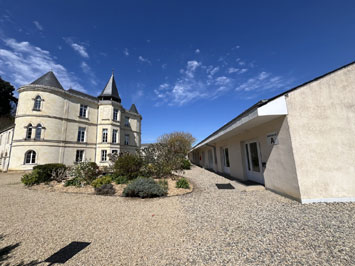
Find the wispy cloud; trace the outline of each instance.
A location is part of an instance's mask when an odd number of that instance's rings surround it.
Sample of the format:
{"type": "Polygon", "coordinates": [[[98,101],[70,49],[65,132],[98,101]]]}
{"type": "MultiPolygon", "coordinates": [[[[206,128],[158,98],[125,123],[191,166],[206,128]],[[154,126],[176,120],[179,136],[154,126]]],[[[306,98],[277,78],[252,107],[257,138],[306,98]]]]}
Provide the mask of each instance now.
{"type": "Polygon", "coordinates": [[[69,37],[65,37],[64,39],[66,43],[72,47],[79,55],[85,58],[89,58],[89,54],[88,54],[84,45],[76,43],[69,37]]]}
{"type": "Polygon", "coordinates": [[[125,48],[123,51],[123,52],[125,56],[129,56],[130,55],[129,52],[128,48],[125,48]]]}
{"type": "Polygon", "coordinates": [[[197,54],[201,53],[200,52],[200,49],[196,49],[195,52],[197,54]]]}
{"type": "Polygon", "coordinates": [[[159,87],[153,90],[157,101],[156,106],[164,104],[172,106],[180,106],[202,99],[213,100],[227,93],[237,94],[241,92],[245,93],[251,91],[256,95],[260,94],[262,91],[278,89],[286,86],[290,83],[280,76],[275,76],[268,72],[262,71],[256,74],[249,73],[248,69],[239,67],[240,58],[237,63],[237,67],[224,67],[223,63],[219,66],[205,65],[201,62],[196,60],[191,60],[187,62],[184,68],[180,69],[179,75],[175,81],[170,83],[166,82],[162,83],[159,87]],[[244,74],[248,71],[249,74],[244,74]]]}
{"type": "Polygon", "coordinates": [[[40,31],[42,31],[44,29],[42,25],[37,21],[33,21],[34,24],[36,28],[40,31]]]}
{"type": "Polygon", "coordinates": [[[139,55],[138,60],[144,63],[152,64],[151,63],[151,61],[146,58],[142,57],[144,56],[140,56],[139,55]]]}
{"type": "Polygon", "coordinates": [[[0,48],[0,65],[2,66],[2,70],[7,79],[17,87],[28,84],[47,72],[51,70],[54,72],[64,88],[68,89],[70,86],[77,90],[85,92],[85,90],[75,77],[62,65],[56,62],[56,61],[49,51],[44,50],[27,42],[19,42],[14,39],[8,38],[0,38],[3,44],[3,48],[0,48]]]}
{"type": "Polygon", "coordinates": [[[92,85],[96,86],[97,84],[97,80],[96,76],[89,65],[85,62],[83,61],[80,66],[83,72],[87,75],[89,80],[92,85]]]}

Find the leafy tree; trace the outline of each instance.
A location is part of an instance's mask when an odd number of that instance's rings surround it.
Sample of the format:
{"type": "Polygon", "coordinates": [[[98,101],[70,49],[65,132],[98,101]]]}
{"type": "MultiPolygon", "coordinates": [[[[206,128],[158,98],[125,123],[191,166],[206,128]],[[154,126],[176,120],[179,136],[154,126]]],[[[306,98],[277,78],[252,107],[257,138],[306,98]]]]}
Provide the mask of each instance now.
{"type": "Polygon", "coordinates": [[[11,115],[14,108],[17,102],[17,98],[14,96],[14,92],[15,88],[8,82],[4,80],[0,77],[0,96],[1,94],[0,101],[0,116],[4,116],[11,115]]]}
{"type": "Polygon", "coordinates": [[[158,143],[162,143],[168,145],[169,149],[174,153],[178,154],[182,154],[185,156],[187,155],[192,146],[192,145],[196,140],[190,133],[184,132],[174,132],[166,134],[165,134],[159,137],[158,139],[158,143]]]}

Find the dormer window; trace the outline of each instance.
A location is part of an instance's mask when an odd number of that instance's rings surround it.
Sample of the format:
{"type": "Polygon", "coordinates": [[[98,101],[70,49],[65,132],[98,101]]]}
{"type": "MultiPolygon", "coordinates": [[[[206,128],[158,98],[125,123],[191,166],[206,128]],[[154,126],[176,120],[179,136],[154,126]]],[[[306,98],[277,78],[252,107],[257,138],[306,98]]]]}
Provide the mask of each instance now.
{"type": "Polygon", "coordinates": [[[86,118],[87,118],[87,111],[88,107],[89,106],[85,105],[80,104],[80,106],[79,117],[86,118]]]}
{"type": "Polygon", "coordinates": [[[40,96],[39,95],[35,97],[34,101],[34,105],[33,110],[38,111],[42,110],[41,109],[41,104],[42,100],[40,96]]]}

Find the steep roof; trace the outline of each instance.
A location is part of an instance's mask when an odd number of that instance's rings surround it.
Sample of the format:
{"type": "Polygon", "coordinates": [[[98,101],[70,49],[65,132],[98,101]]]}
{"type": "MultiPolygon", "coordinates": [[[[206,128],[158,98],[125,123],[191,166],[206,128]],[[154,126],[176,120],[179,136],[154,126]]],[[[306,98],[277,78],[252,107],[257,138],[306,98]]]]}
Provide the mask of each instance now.
{"type": "Polygon", "coordinates": [[[40,85],[53,87],[64,90],[62,86],[58,80],[55,75],[52,71],[50,71],[48,72],[36,80],[31,83],[33,85],[40,85]]]}
{"type": "Polygon", "coordinates": [[[135,105],[136,104],[132,104],[129,110],[129,111],[134,113],[139,114],[139,113],[135,105]]]}
{"type": "Polygon", "coordinates": [[[98,97],[101,101],[102,100],[108,99],[116,101],[121,102],[121,99],[119,95],[114,77],[114,76],[113,72],[108,82],[105,87],[101,93],[98,97]]]}

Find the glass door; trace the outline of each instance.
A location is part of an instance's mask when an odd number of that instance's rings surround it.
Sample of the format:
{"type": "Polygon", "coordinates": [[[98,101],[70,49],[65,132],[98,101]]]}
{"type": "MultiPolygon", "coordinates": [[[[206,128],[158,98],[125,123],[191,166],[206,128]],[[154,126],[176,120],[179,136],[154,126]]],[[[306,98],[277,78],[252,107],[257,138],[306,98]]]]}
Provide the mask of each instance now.
{"type": "Polygon", "coordinates": [[[264,184],[264,180],[262,172],[261,161],[260,151],[259,148],[259,143],[257,141],[253,141],[245,143],[245,149],[246,169],[248,179],[256,182],[264,184]]]}

